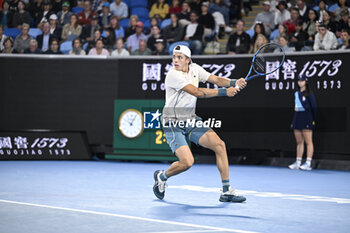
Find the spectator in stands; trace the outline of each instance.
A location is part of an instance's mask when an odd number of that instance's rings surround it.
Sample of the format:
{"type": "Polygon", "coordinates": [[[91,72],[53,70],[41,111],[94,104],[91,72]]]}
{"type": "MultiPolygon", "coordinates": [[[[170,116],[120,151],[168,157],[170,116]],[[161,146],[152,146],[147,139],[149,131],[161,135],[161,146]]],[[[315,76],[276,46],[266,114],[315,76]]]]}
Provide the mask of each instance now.
{"type": "Polygon", "coordinates": [[[56,15],[57,14],[52,14],[50,17],[49,21],[50,27],[50,34],[51,34],[55,37],[60,41],[62,32],[61,28],[58,28],[57,23],[57,19],[58,19],[56,15]]]}
{"type": "Polygon", "coordinates": [[[309,48],[311,49],[305,48],[304,47],[309,37],[308,33],[303,30],[303,22],[300,20],[298,20],[295,25],[295,32],[292,33],[290,37],[290,46],[295,48],[296,51],[305,51],[312,50],[312,47],[309,48]]]}
{"type": "Polygon", "coordinates": [[[38,50],[38,44],[36,40],[35,39],[31,39],[29,43],[29,48],[28,48],[24,50],[24,54],[42,54],[42,52],[39,48],[38,50]]]}
{"type": "Polygon", "coordinates": [[[184,40],[188,42],[189,43],[189,47],[193,55],[196,55],[201,54],[202,48],[202,40],[204,32],[204,26],[198,23],[198,13],[194,11],[190,13],[190,17],[191,23],[186,26],[184,40]]]}
{"type": "Polygon", "coordinates": [[[326,1],[324,0],[319,0],[318,3],[318,9],[319,7],[318,12],[319,17],[318,21],[323,21],[323,12],[328,10],[328,6],[326,1]]]}
{"type": "Polygon", "coordinates": [[[51,9],[54,13],[55,14],[56,14],[60,11],[62,10],[62,0],[51,0],[52,7],[51,9]]]}
{"type": "Polygon", "coordinates": [[[299,18],[301,18],[304,22],[308,20],[308,15],[310,14],[308,14],[310,9],[307,5],[305,1],[306,0],[297,0],[297,7],[299,11],[299,18]]]}
{"type": "Polygon", "coordinates": [[[148,48],[147,47],[147,40],[145,39],[140,39],[139,42],[139,48],[135,50],[130,54],[135,55],[141,56],[144,55],[152,55],[152,51],[148,48]]]}
{"type": "Polygon", "coordinates": [[[232,34],[229,38],[227,43],[226,50],[228,54],[245,54],[249,52],[251,41],[250,42],[250,37],[244,30],[245,23],[244,20],[238,20],[236,24],[237,31],[232,34]]]}
{"type": "Polygon", "coordinates": [[[343,9],[349,10],[347,1],[345,0],[338,0],[338,4],[339,8],[337,8],[334,12],[335,17],[335,21],[338,21],[336,22],[340,21],[341,17],[341,13],[343,9]]]}
{"type": "Polygon", "coordinates": [[[288,7],[286,1],[279,1],[277,7],[278,11],[275,13],[274,24],[277,25],[281,24],[286,21],[289,20],[290,20],[291,16],[289,10],[288,12],[288,7]]]}
{"type": "Polygon", "coordinates": [[[63,53],[60,51],[59,40],[56,38],[52,38],[51,42],[50,43],[50,49],[45,52],[44,54],[60,55],[63,53]]]}
{"type": "Polygon", "coordinates": [[[179,14],[181,11],[182,10],[180,5],[180,1],[178,0],[172,0],[172,3],[169,9],[169,14],[176,13],[174,14],[179,14]]]}
{"type": "Polygon", "coordinates": [[[257,14],[256,19],[255,17],[255,22],[262,22],[264,26],[266,35],[270,35],[275,26],[274,20],[275,22],[275,17],[273,13],[271,12],[270,11],[270,3],[269,1],[265,1],[263,4],[263,12],[257,14]]]}
{"type": "MultiPolygon", "coordinates": [[[[280,36],[280,40],[278,44],[283,48],[285,52],[294,52],[295,50],[295,48],[293,47],[289,47],[288,44],[288,36],[286,35],[282,35],[284,36],[280,36]]],[[[278,48],[273,52],[275,52],[279,53],[280,51],[280,49],[278,48]]]]}
{"type": "Polygon", "coordinates": [[[91,49],[95,47],[96,47],[96,42],[101,39],[102,39],[101,35],[101,31],[98,29],[94,31],[93,38],[86,43],[88,43],[86,49],[86,53],[88,54],[91,49]]]}
{"type": "Polygon", "coordinates": [[[18,5],[20,1],[21,0],[11,0],[13,1],[9,1],[10,7],[9,6],[10,12],[11,10],[14,14],[17,10],[18,12],[18,5]]]}
{"type": "Polygon", "coordinates": [[[337,47],[338,50],[350,49],[350,43],[349,38],[350,40],[349,34],[349,30],[343,29],[340,36],[342,44],[337,47]]]}
{"type": "Polygon", "coordinates": [[[318,32],[315,37],[315,40],[313,48],[316,51],[323,50],[327,50],[336,49],[338,45],[338,42],[336,37],[334,33],[328,30],[324,24],[320,24],[318,27],[318,32]]]}
{"type": "Polygon", "coordinates": [[[136,33],[128,37],[126,44],[128,51],[132,53],[133,52],[137,49],[139,48],[139,43],[140,39],[143,39],[147,41],[147,38],[145,34],[143,34],[144,25],[140,20],[136,25],[136,33]]]}
{"type": "Polygon", "coordinates": [[[13,45],[13,41],[11,37],[7,37],[4,41],[3,43],[4,47],[4,49],[0,52],[4,54],[9,54],[14,53],[13,45]]]}
{"type": "Polygon", "coordinates": [[[101,28],[99,24],[98,23],[98,17],[97,15],[93,15],[91,19],[91,24],[84,27],[82,31],[81,38],[83,42],[83,43],[88,42],[92,40],[93,40],[95,31],[97,30],[101,30],[101,28]]]}
{"type": "Polygon", "coordinates": [[[3,9],[4,10],[0,11],[0,25],[1,25],[5,28],[11,27],[12,26],[12,22],[13,14],[9,9],[9,5],[8,1],[4,1],[2,5],[3,9]]]}
{"type": "Polygon", "coordinates": [[[33,0],[35,1],[31,1],[28,8],[28,12],[29,12],[31,16],[34,21],[35,22],[36,22],[39,14],[41,12],[43,8],[43,0],[33,0]]]}
{"type": "Polygon", "coordinates": [[[349,13],[348,9],[343,9],[340,14],[341,16],[341,18],[339,22],[338,23],[337,27],[336,36],[339,37],[341,36],[341,31],[344,30],[350,30],[350,27],[348,21],[349,23],[349,13]]]}
{"type": "Polygon", "coordinates": [[[224,0],[214,0],[214,1],[209,7],[209,11],[214,17],[215,19],[215,12],[218,12],[222,14],[224,18],[225,27],[229,25],[229,9],[224,0]]]}
{"type": "Polygon", "coordinates": [[[209,12],[209,3],[207,2],[203,2],[201,8],[201,15],[199,16],[198,23],[203,25],[204,27],[204,36],[211,35],[212,33],[215,28],[215,22],[213,17],[209,12]]]}
{"type": "Polygon", "coordinates": [[[229,24],[229,9],[224,2],[224,0],[215,0],[213,4],[212,2],[209,6],[209,11],[212,15],[215,21],[216,27],[216,29],[215,30],[219,38],[220,38],[224,37],[225,33],[229,33],[233,30],[228,26],[229,24]]]}
{"type": "Polygon", "coordinates": [[[121,0],[114,0],[114,1],[110,6],[110,10],[112,14],[118,16],[119,20],[123,19],[128,17],[128,6],[121,0]]]}
{"type": "Polygon", "coordinates": [[[70,18],[73,13],[69,10],[70,6],[70,5],[69,1],[64,1],[62,4],[62,10],[57,13],[58,20],[58,24],[59,28],[63,28],[62,27],[70,22],[70,18]]]}
{"type": "Polygon", "coordinates": [[[42,27],[42,30],[43,34],[37,36],[38,48],[43,52],[47,52],[45,51],[49,50],[50,45],[51,41],[54,37],[54,35],[50,34],[50,24],[47,22],[45,22],[42,27]]]}
{"type": "Polygon", "coordinates": [[[265,35],[261,34],[258,34],[256,40],[254,44],[252,53],[254,54],[258,51],[260,47],[268,43],[268,41],[265,35]]]}
{"type": "Polygon", "coordinates": [[[156,40],[159,39],[165,39],[161,33],[160,28],[158,25],[153,25],[151,29],[151,35],[148,39],[147,42],[147,46],[153,53],[156,49],[156,40]]]}
{"type": "MultiPolygon", "coordinates": [[[[305,31],[312,39],[313,42],[314,38],[314,37],[316,33],[316,22],[318,18],[317,12],[313,9],[310,9],[308,14],[308,18],[307,21],[304,21],[302,30],[305,31]]],[[[298,49],[297,51],[299,51],[298,49]]]]}
{"type": "Polygon", "coordinates": [[[48,22],[51,15],[55,13],[51,11],[51,5],[49,1],[50,0],[45,0],[43,3],[42,9],[39,12],[36,19],[35,24],[38,28],[40,28],[44,22],[48,22]]]}
{"type": "Polygon", "coordinates": [[[21,33],[16,38],[14,42],[14,49],[16,53],[24,53],[24,50],[28,48],[29,48],[29,44],[32,39],[33,39],[28,33],[30,28],[29,24],[24,23],[21,28],[22,28],[21,33]]]}
{"type": "Polygon", "coordinates": [[[3,26],[1,24],[0,26],[0,53],[4,48],[4,42],[7,37],[7,36],[3,34],[4,30],[3,26]]]}
{"type": "Polygon", "coordinates": [[[177,16],[175,13],[171,13],[173,14],[170,14],[171,24],[167,26],[163,29],[163,35],[165,38],[166,42],[170,44],[175,42],[180,41],[183,39],[184,31],[184,29],[182,25],[180,24],[179,23],[177,16]]]}
{"type": "Polygon", "coordinates": [[[102,11],[99,15],[99,25],[104,29],[105,29],[109,26],[110,22],[110,21],[112,14],[110,11],[110,4],[107,2],[106,2],[103,4],[102,11]]]}
{"type": "Polygon", "coordinates": [[[81,38],[77,38],[73,39],[72,43],[72,47],[73,47],[71,51],[69,51],[69,55],[86,55],[85,51],[82,48],[82,43],[80,39],[81,38]]]}
{"type": "Polygon", "coordinates": [[[129,22],[129,26],[125,31],[125,38],[127,38],[131,35],[135,33],[136,33],[136,25],[138,21],[138,16],[136,15],[131,15],[130,18],[129,22]]]}
{"type": "Polygon", "coordinates": [[[118,38],[116,44],[116,48],[118,48],[111,53],[111,56],[130,56],[129,50],[128,52],[124,47],[124,42],[122,38],[118,38]]]}
{"type": "Polygon", "coordinates": [[[104,43],[102,39],[100,39],[96,41],[96,47],[91,49],[88,54],[89,56],[93,55],[102,56],[108,56],[110,55],[107,49],[104,48],[104,43]]]}
{"type": "Polygon", "coordinates": [[[281,41],[279,40],[281,36],[286,35],[287,35],[287,26],[283,24],[279,24],[278,27],[278,35],[273,38],[273,42],[278,44],[281,41]]]}
{"type": "MultiPolygon", "coordinates": [[[[112,51],[116,42],[116,36],[113,28],[109,27],[110,28],[105,29],[105,38],[103,40],[105,48],[109,51],[112,51]]],[[[123,37],[118,37],[121,38],[123,37]]]]}
{"type": "Polygon", "coordinates": [[[156,42],[156,46],[155,44],[156,50],[151,54],[156,55],[169,55],[168,51],[166,49],[166,44],[164,39],[157,39],[156,42]]]}
{"type": "Polygon", "coordinates": [[[201,8],[202,4],[202,0],[192,0],[190,4],[191,11],[196,11],[200,16],[202,12],[200,11],[202,11],[201,8]]]}
{"type": "Polygon", "coordinates": [[[336,28],[337,28],[335,23],[332,19],[331,17],[331,13],[328,11],[324,11],[323,14],[323,19],[322,24],[324,24],[328,30],[334,32],[332,33],[336,33],[336,28]]]}
{"type": "MultiPolygon", "coordinates": [[[[14,13],[12,21],[12,27],[16,27],[20,29],[21,29],[22,25],[25,24],[29,25],[31,20],[31,17],[29,13],[25,9],[25,5],[23,1],[19,1],[18,4],[18,10],[14,13]]],[[[29,43],[28,41],[28,45],[29,47],[29,43]]]]}
{"type": "Polygon", "coordinates": [[[86,26],[91,24],[91,20],[94,15],[96,15],[96,13],[91,10],[91,4],[90,0],[85,0],[84,3],[84,10],[78,14],[78,21],[80,25],[85,26],[86,26]]]}
{"type": "Polygon", "coordinates": [[[93,0],[92,3],[92,11],[96,12],[97,14],[101,14],[103,10],[103,5],[104,7],[105,3],[111,4],[109,2],[109,0],[93,0]]]}
{"type": "Polygon", "coordinates": [[[123,38],[125,37],[125,33],[123,27],[120,26],[119,20],[117,16],[112,16],[110,22],[110,26],[113,30],[114,28],[116,38],[123,38]]]}
{"type": "Polygon", "coordinates": [[[186,0],[182,3],[182,5],[181,9],[182,9],[180,13],[178,14],[177,15],[179,22],[182,26],[185,26],[190,23],[190,16],[191,10],[189,2],[186,0]]]}
{"type": "Polygon", "coordinates": [[[78,19],[77,15],[73,14],[72,14],[70,18],[70,23],[65,25],[64,25],[61,36],[62,40],[71,40],[75,38],[80,36],[82,32],[82,26],[78,24],[78,19]]]}
{"type": "Polygon", "coordinates": [[[295,31],[295,24],[296,22],[299,18],[299,10],[297,8],[293,8],[289,11],[291,11],[291,19],[288,20],[283,23],[287,26],[288,29],[287,32],[288,36],[289,35],[293,32],[295,31]]]}
{"type": "Polygon", "coordinates": [[[259,34],[263,34],[266,38],[265,28],[264,25],[260,22],[256,22],[254,28],[254,33],[252,37],[251,42],[252,46],[254,46],[256,39],[259,34]]]}
{"type": "Polygon", "coordinates": [[[156,17],[157,19],[161,19],[161,20],[165,19],[168,15],[169,11],[169,5],[164,1],[166,0],[157,0],[157,2],[153,4],[149,13],[149,18],[156,17]]]}

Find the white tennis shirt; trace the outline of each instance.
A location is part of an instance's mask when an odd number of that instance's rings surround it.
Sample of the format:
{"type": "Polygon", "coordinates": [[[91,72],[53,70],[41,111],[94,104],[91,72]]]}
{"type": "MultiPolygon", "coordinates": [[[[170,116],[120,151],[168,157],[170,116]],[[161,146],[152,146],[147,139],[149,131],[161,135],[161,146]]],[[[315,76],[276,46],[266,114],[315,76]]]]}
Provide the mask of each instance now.
{"type": "Polygon", "coordinates": [[[191,63],[189,66],[189,73],[177,71],[173,66],[166,75],[165,82],[166,102],[163,111],[163,120],[182,120],[193,119],[196,117],[195,112],[197,97],[194,96],[182,90],[182,88],[189,84],[191,84],[198,88],[200,82],[205,83],[208,79],[211,74],[203,68],[197,64],[191,63]]]}

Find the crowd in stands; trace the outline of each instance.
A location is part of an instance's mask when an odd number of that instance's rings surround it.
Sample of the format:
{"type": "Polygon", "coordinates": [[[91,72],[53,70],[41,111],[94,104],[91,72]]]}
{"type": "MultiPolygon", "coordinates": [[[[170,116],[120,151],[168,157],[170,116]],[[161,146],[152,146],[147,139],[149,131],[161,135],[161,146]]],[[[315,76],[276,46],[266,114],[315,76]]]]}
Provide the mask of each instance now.
{"type": "Polygon", "coordinates": [[[301,0],[273,0],[263,2],[263,11],[258,13],[251,29],[245,29],[244,15],[248,15],[251,9],[250,0],[82,0],[0,0],[0,53],[51,54],[119,56],[142,55],[168,55],[172,44],[179,43],[188,45],[194,55],[209,53],[223,53],[218,49],[212,49],[218,39],[227,38],[226,54],[240,54],[253,53],[261,46],[266,43],[273,42],[280,44],[286,52],[319,50],[350,49],[349,34],[350,26],[348,0],[319,0],[315,1],[301,0]]]}

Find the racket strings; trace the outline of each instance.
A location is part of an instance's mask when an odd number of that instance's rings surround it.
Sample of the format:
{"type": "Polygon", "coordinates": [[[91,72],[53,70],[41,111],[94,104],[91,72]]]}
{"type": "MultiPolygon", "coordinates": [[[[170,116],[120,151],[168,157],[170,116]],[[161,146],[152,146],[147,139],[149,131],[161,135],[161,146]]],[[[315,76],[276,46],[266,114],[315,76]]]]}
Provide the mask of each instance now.
{"type": "Polygon", "coordinates": [[[263,46],[255,56],[255,59],[253,63],[253,67],[256,72],[261,74],[265,74],[273,72],[279,68],[281,63],[282,63],[284,58],[284,54],[283,50],[280,46],[273,44],[268,44],[264,46],[263,46]]]}

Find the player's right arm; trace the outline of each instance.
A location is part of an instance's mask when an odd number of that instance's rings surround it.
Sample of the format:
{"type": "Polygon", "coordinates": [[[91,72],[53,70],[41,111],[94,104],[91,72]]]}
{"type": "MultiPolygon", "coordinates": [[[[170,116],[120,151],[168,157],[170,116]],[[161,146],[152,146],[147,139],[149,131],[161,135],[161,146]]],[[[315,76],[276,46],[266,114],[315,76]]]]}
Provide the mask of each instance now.
{"type": "Polygon", "coordinates": [[[233,87],[230,87],[224,90],[220,91],[220,89],[214,89],[202,88],[198,88],[195,86],[191,84],[189,84],[182,88],[182,90],[198,98],[210,98],[218,96],[225,96],[222,94],[220,95],[220,93],[226,92],[226,96],[231,97],[232,97],[239,92],[239,90],[233,87]]]}

